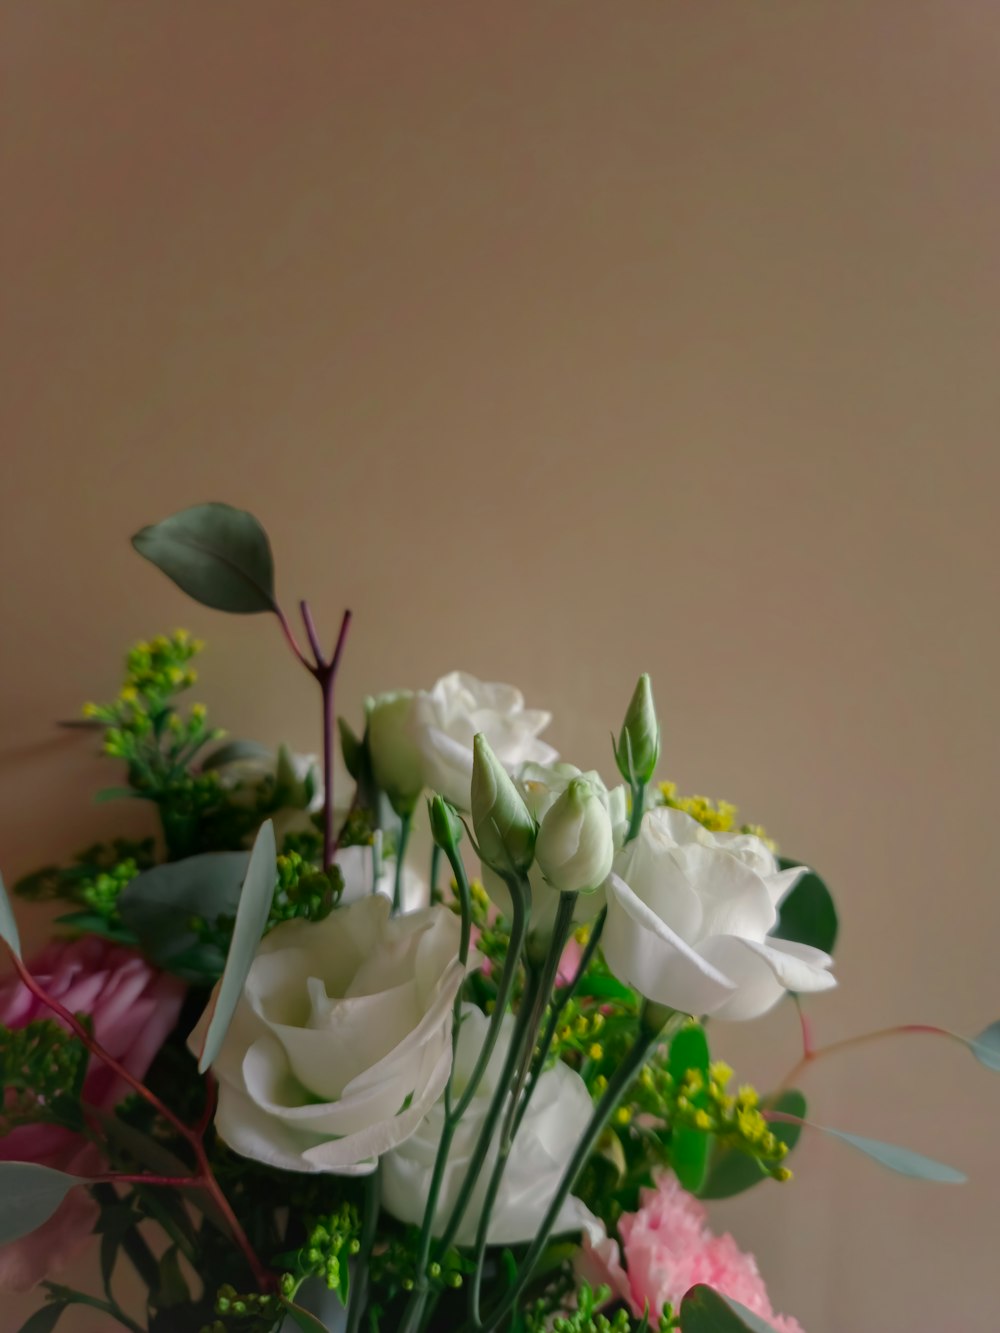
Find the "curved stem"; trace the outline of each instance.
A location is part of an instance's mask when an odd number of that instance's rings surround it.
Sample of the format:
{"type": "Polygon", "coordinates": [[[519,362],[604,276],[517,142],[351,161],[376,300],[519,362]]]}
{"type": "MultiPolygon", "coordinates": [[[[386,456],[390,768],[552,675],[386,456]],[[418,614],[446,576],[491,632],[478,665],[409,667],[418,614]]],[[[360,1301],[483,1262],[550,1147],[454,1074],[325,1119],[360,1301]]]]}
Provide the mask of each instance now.
{"type": "Polygon", "coordinates": [[[800,1075],[811,1065],[823,1057],[841,1052],[892,1036],[915,1034],[943,1036],[966,1045],[966,1040],[957,1034],[950,1031],[933,1025],[908,1024],[888,1027],[842,1039],[824,1046],[807,1050],[801,1059],[797,1062],[780,1083],[777,1091],[783,1091],[799,1080],[800,1075]]]}
{"type": "Polygon", "coordinates": [[[644,810],[646,786],[645,782],[636,781],[631,788],[632,805],[627,833],[625,839],[626,843],[631,842],[638,834],[644,810]]]}
{"type": "MultiPolygon", "coordinates": [[[[258,1258],[213,1173],[200,1133],[186,1124],[156,1095],[101,1045],[73,1013],[46,992],[28,970],[16,952],[6,945],[21,981],[31,993],[58,1016],[91,1053],[109,1068],[140,1096],[188,1142],[195,1154],[198,1173],[187,1180],[185,1185],[204,1188],[211,1196],[226,1220],[259,1286],[265,1290],[273,1285],[272,1277],[258,1258]]],[[[149,1185],[149,1178],[141,1182],[149,1185]]]]}
{"type": "Polygon", "coordinates": [[[397,915],[400,911],[402,906],[402,888],[405,857],[412,825],[412,814],[407,813],[400,818],[400,830],[396,852],[396,860],[392,908],[393,915],[397,915]]]}
{"type": "Polygon", "coordinates": [[[312,665],[301,650],[285,614],[279,606],[275,605],[274,610],[285,639],[294,655],[307,670],[313,671],[312,665]]]}
{"type": "Polygon", "coordinates": [[[346,1333],[358,1333],[363,1315],[367,1306],[369,1283],[369,1265],[379,1211],[380,1164],[366,1179],[362,1230],[349,1303],[346,1333]]]}
{"type": "Polygon", "coordinates": [[[642,1066],[649,1050],[659,1039],[660,1031],[643,1023],[633,1045],[616,1071],[595,1109],[586,1130],[577,1145],[533,1242],[519,1268],[517,1278],[483,1324],[473,1320],[475,1328],[481,1328],[484,1333],[492,1333],[504,1326],[530,1279],[533,1270],[543,1252],[561,1209],[615,1108],[642,1066]]]}

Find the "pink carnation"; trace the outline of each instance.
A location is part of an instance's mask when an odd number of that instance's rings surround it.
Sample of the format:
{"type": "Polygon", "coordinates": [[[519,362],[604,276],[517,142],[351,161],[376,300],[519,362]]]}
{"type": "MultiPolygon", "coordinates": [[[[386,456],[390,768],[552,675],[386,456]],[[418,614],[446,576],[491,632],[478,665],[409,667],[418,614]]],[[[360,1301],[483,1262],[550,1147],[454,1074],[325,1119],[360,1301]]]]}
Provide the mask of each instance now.
{"type": "Polygon", "coordinates": [[[716,1236],[708,1227],[706,1211],[701,1203],[683,1189],[674,1176],[667,1174],[661,1178],[656,1189],[643,1190],[639,1212],[623,1215],[618,1224],[625,1261],[617,1243],[608,1237],[593,1247],[585,1239],[581,1274],[595,1286],[605,1283],[639,1315],[648,1306],[652,1317],[658,1318],[665,1304],[678,1308],[687,1290],[701,1283],[737,1301],[753,1313],[768,1321],[778,1333],[804,1333],[792,1317],[775,1315],[754,1257],[740,1250],[731,1235],[716,1236]]]}
{"type": "MultiPolygon", "coordinates": [[[[90,1014],[95,1038],[135,1077],[142,1078],[177,1020],[185,988],[179,981],[155,970],[138,954],[92,935],[70,942],[54,941],[28,965],[28,970],[69,1012],[90,1014]]],[[[67,1262],[87,1243],[98,1212],[87,1192],[75,1188],[44,1227],[19,1240],[0,1247],[0,1291],[26,1290],[67,1262]]],[[[99,1173],[102,1165],[99,1153],[88,1141],[55,1125],[26,1125],[0,1138],[0,1160],[36,1162],[83,1175],[99,1173]]],[[[54,1018],[52,1012],[34,996],[15,975],[0,980],[0,1024],[15,1030],[34,1020],[54,1018]]],[[[87,1104],[109,1111],[129,1093],[128,1085],[99,1060],[91,1059],[82,1094],[87,1104]]]]}

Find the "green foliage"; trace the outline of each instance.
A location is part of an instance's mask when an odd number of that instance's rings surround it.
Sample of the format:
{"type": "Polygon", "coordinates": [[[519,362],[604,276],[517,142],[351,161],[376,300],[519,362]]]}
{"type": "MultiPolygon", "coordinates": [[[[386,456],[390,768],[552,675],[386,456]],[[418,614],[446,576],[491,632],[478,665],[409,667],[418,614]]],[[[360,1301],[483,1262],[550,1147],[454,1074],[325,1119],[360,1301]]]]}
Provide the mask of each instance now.
{"type": "MultiPolygon", "coordinates": [[[[712,1199],[731,1197],[747,1190],[768,1177],[755,1155],[749,1153],[743,1148],[729,1146],[717,1149],[710,1163],[708,1177],[698,1191],[700,1197],[712,1199]]],[[[761,1110],[772,1110],[801,1119],[806,1115],[806,1099],[798,1090],[787,1090],[779,1094],[761,1100],[761,1110]]],[[[771,1133],[785,1145],[787,1152],[791,1152],[800,1138],[802,1126],[795,1123],[776,1121],[770,1123],[771,1133]]]]}
{"type": "Polygon", "coordinates": [[[273,557],[267,535],[258,520],[248,512],[216,501],[189,507],[156,524],[144,528],[132,537],[133,546],[195,600],[211,608],[237,614],[251,614],[275,610],[273,557]]]}
{"type": "Polygon", "coordinates": [[[604,1286],[595,1290],[584,1281],[575,1294],[576,1309],[563,1313],[554,1313],[546,1299],[539,1300],[532,1311],[527,1312],[520,1323],[524,1333],[666,1333],[679,1327],[679,1322],[669,1304],[655,1322],[650,1322],[648,1316],[636,1317],[623,1307],[606,1314],[601,1309],[610,1301],[610,1289],[604,1286]]]}
{"type": "Polygon", "coordinates": [[[231,1284],[224,1284],[217,1291],[213,1308],[217,1318],[202,1327],[201,1333],[270,1333],[281,1314],[281,1302],[276,1295],[253,1292],[240,1293],[231,1284]]]}
{"type": "MultiPolygon", "coordinates": [[[[812,946],[829,954],[834,950],[839,928],[838,914],[831,894],[823,880],[812,871],[807,871],[779,906],[779,920],[772,933],[775,937],[812,946]]],[[[802,863],[797,861],[780,858],[780,865],[785,869],[802,863]]]]}
{"type": "Polygon", "coordinates": [[[680,1314],[680,1333],[774,1333],[773,1326],[751,1312],[739,1303],[700,1283],[686,1294],[682,1302],[680,1314]]]}
{"type": "Polygon", "coordinates": [[[691,1087],[686,1096],[693,1111],[693,1125],[675,1116],[670,1143],[670,1158],[675,1173],[683,1186],[691,1192],[697,1192],[705,1181],[712,1138],[704,1126],[711,1107],[711,1085],[709,1049],[703,1028],[697,1022],[690,1022],[678,1031],[670,1043],[668,1055],[668,1072],[675,1086],[691,1087]]]}
{"type": "Polygon", "coordinates": [[[3,1090],[3,1099],[0,1105],[0,1137],[25,1124],[46,1122],[77,1130],[83,1125],[79,1100],[88,1062],[88,1053],[82,1042],[54,1020],[34,1020],[19,1029],[0,1028],[0,1086],[3,1090]]]}
{"type": "MultiPolygon", "coordinates": [[[[79,852],[70,866],[46,866],[20,879],[14,886],[14,893],[30,901],[45,901],[64,899],[86,909],[88,915],[94,915],[86,894],[101,876],[108,875],[118,879],[122,864],[134,863],[138,872],[155,864],[155,848],[153,838],[135,839],[117,838],[110,843],[93,845],[79,852]]],[[[89,925],[80,928],[91,930],[89,925]]]]}

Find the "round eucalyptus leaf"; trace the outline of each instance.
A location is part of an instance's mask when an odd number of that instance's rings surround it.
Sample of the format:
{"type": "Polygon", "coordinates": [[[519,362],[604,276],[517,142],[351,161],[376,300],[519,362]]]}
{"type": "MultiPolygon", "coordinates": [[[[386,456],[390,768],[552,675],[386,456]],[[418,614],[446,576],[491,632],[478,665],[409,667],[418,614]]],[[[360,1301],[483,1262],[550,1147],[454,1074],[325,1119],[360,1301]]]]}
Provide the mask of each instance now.
{"type": "Polygon", "coordinates": [[[133,546],[195,600],[211,608],[237,614],[251,614],[275,610],[273,558],[268,537],[258,520],[251,513],[217,502],[192,506],[136,533],[132,539],[133,546]]]}
{"type": "Polygon", "coordinates": [[[968,1041],[969,1048],[977,1060],[986,1067],[992,1070],[1000,1072],[1000,1020],[991,1024],[976,1036],[968,1041]]]}
{"type": "Polygon", "coordinates": [[[82,1178],[31,1162],[0,1162],[0,1244],[6,1244],[37,1229],[52,1216],[70,1189],[82,1183],[82,1178]]]}
{"type": "Polygon", "coordinates": [[[680,1333],[775,1333],[773,1326],[747,1309],[741,1304],[702,1284],[691,1288],[684,1297],[680,1309],[680,1333]]]}
{"type": "Polygon", "coordinates": [[[0,877],[0,936],[16,957],[20,958],[21,951],[18,927],[1,875],[0,877]]]}
{"type": "MultiPolygon", "coordinates": [[[[801,878],[780,904],[778,922],[772,933],[774,937],[808,945],[832,954],[836,941],[839,927],[838,915],[832,896],[824,881],[810,869],[801,878]]],[[[782,858],[779,865],[785,869],[802,863],[782,858]]]]}

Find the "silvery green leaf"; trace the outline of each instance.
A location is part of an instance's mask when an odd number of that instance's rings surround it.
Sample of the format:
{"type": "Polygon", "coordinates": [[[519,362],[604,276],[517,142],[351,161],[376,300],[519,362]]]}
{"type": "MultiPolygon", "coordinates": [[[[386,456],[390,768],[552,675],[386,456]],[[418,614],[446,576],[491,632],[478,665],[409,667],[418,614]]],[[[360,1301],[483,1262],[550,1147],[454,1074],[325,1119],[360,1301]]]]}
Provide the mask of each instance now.
{"type": "Polygon", "coordinates": [[[968,1040],[969,1049],[978,1061],[989,1069],[1000,1072],[1000,1019],[987,1027],[974,1038],[968,1040]]]}
{"type": "Polygon", "coordinates": [[[52,1216],[70,1189],[82,1183],[82,1178],[31,1162],[0,1162],[0,1244],[6,1244],[37,1229],[52,1216]]]}
{"type": "Polygon", "coordinates": [[[21,951],[19,933],[15,916],[1,876],[0,877],[0,936],[6,943],[15,955],[20,959],[21,951]]]}
{"type": "Polygon", "coordinates": [[[217,1057],[240,997],[270,912],[276,881],[276,849],[273,823],[267,819],[257,834],[241,893],[226,965],[218,988],[199,1063],[199,1072],[205,1072],[217,1057]]]}
{"type": "Polygon", "coordinates": [[[699,1284],[690,1289],[684,1297],[680,1309],[681,1333],[774,1333],[773,1326],[748,1310],[743,1305],[705,1285],[699,1284]]]}
{"type": "Polygon", "coordinates": [[[935,1183],[965,1183],[965,1174],[948,1165],[901,1147],[880,1141],[821,1126],[814,1126],[854,1147],[890,1170],[913,1178],[935,1183]]]}
{"type": "Polygon", "coordinates": [[[154,564],[192,598],[212,608],[238,614],[251,614],[275,610],[273,557],[267,535],[258,520],[248,512],[215,502],[190,507],[136,533],[132,540],[135,549],[154,564]]]}

